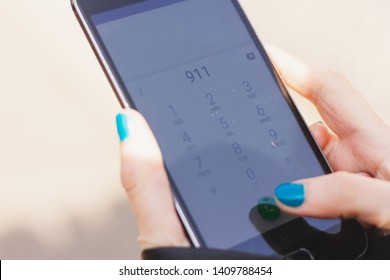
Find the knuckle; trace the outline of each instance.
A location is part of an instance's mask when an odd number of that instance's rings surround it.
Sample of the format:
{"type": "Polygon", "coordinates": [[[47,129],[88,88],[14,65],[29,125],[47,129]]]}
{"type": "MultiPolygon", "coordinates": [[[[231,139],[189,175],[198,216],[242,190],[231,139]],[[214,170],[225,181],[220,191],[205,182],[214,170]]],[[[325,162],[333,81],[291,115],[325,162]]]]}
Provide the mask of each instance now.
{"type": "Polygon", "coordinates": [[[128,194],[132,193],[135,188],[136,190],[137,183],[136,176],[130,172],[127,171],[122,168],[121,173],[121,182],[123,187],[128,194]]]}
{"type": "Polygon", "coordinates": [[[320,103],[321,99],[325,93],[332,89],[336,83],[337,84],[338,84],[347,82],[346,78],[340,73],[332,69],[324,69],[321,74],[323,77],[316,90],[316,94],[317,93],[315,97],[314,104],[316,104],[320,103]]]}
{"type": "Polygon", "coordinates": [[[340,73],[340,72],[333,69],[325,69],[324,72],[324,74],[326,78],[326,82],[329,83],[334,83],[335,80],[347,81],[344,75],[340,73]]]}
{"type": "Polygon", "coordinates": [[[384,159],[382,161],[378,166],[378,167],[375,178],[376,177],[381,179],[390,180],[390,151],[389,153],[385,155],[384,159]]]}
{"type": "Polygon", "coordinates": [[[341,209],[342,215],[346,218],[348,218],[356,216],[356,210],[359,203],[360,192],[360,188],[356,188],[351,180],[351,174],[345,171],[340,171],[335,173],[335,178],[334,183],[336,184],[335,189],[336,193],[334,194],[341,209]]]}
{"type": "Polygon", "coordinates": [[[374,216],[372,220],[373,223],[377,228],[382,229],[386,229],[386,230],[390,229],[390,213],[382,211],[377,211],[374,216]]]}
{"type": "Polygon", "coordinates": [[[140,156],[132,154],[122,158],[120,174],[122,184],[125,190],[129,193],[136,189],[138,185],[142,185],[148,182],[155,180],[161,177],[159,175],[165,172],[164,165],[161,157],[155,156],[140,156]]]}

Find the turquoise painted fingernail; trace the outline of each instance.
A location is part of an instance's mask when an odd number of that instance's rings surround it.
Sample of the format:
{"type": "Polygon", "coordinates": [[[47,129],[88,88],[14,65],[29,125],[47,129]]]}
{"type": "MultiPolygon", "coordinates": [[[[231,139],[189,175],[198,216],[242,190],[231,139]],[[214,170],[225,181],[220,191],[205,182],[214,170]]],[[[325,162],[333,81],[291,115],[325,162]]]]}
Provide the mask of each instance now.
{"type": "Polygon", "coordinates": [[[126,115],[121,113],[116,116],[116,121],[118,134],[121,142],[125,141],[125,140],[131,136],[131,133],[129,125],[129,117],[126,115]]]}
{"type": "Polygon", "coordinates": [[[297,207],[303,204],[305,197],[304,188],[303,184],[295,183],[286,183],[279,185],[275,190],[275,194],[278,200],[282,203],[290,207],[297,207]]]}

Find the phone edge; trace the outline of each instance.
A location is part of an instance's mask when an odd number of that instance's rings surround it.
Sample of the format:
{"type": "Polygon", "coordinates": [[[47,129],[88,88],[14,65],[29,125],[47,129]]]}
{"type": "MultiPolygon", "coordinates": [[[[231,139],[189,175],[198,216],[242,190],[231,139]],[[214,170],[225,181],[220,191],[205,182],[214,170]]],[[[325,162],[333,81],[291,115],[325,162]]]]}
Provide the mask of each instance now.
{"type": "Polygon", "coordinates": [[[105,59],[103,54],[99,48],[97,43],[91,31],[88,27],[88,24],[84,17],[80,8],[77,0],[70,0],[71,2],[72,9],[83,31],[85,36],[87,39],[95,55],[99,62],[99,63],[105,74],[122,108],[131,108],[131,107],[126,100],[119,85],[115,79],[113,74],[108,64],[105,59]]]}

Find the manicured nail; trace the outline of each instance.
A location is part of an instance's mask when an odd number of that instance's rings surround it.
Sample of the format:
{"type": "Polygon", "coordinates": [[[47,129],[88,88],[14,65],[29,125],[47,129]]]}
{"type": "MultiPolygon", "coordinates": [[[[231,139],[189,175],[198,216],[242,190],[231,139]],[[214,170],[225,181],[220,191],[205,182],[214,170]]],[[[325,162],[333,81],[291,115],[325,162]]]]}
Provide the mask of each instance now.
{"type": "Polygon", "coordinates": [[[286,183],[279,185],[275,190],[275,194],[278,200],[282,203],[290,207],[297,207],[303,204],[305,197],[304,188],[303,184],[295,183],[286,183]]]}
{"type": "Polygon", "coordinates": [[[129,125],[129,117],[126,115],[121,113],[116,116],[116,121],[118,134],[121,142],[125,141],[125,140],[131,136],[131,133],[129,125]]]}

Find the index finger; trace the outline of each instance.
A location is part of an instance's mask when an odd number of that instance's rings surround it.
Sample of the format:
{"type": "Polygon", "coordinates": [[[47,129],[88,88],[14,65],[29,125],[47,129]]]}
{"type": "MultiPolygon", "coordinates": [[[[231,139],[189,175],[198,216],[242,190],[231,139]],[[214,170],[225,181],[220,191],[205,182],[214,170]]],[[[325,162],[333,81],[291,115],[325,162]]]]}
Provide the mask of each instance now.
{"type": "Polygon", "coordinates": [[[373,124],[380,122],[379,118],[371,107],[343,76],[333,71],[323,71],[315,69],[303,63],[303,62],[283,51],[274,47],[268,47],[267,51],[283,79],[287,85],[300,94],[311,101],[316,107],[322,117],[332,130],[340,137],[347,136],[366,129],[372,129],[373,124]]]}

